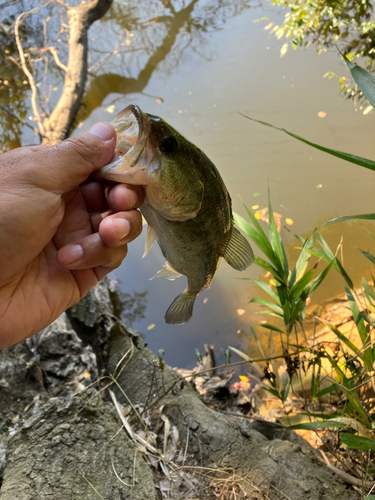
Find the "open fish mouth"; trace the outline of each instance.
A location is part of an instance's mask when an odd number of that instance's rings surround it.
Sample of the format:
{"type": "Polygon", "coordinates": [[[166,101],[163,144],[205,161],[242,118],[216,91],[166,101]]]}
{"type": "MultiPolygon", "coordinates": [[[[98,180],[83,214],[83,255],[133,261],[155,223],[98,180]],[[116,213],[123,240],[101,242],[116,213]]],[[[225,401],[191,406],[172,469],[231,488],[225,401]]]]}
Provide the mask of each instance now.
{"type": "Polygon", "coordinates": [[[96,172],[95,175],[101,177],[110,179],[113,175],[117,175],[133,168],[138,162],[145,148],[148,137],[148,121],[138,106],[133,104],[128,106],[117,115],[111,123],[115,128],[117,136],[116,151],[110,163],[96,172]]]}

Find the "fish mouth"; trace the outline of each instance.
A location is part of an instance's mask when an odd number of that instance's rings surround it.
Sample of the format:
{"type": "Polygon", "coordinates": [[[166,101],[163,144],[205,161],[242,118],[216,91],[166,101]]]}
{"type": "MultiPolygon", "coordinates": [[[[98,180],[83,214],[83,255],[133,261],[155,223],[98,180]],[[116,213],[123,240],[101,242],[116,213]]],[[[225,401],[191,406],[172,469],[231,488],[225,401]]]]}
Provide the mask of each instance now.
{"type": "Polygon", "coordinates": [[[131,182],[128,174],[138,163],[147,143],[149,128],[148,122],[145,116],[137,105],[131,104],[118,114],[111,123],[116,131],[116,151],[109,164],[95,172],[95,177],[98,177],[119,182],[131,182]]]}

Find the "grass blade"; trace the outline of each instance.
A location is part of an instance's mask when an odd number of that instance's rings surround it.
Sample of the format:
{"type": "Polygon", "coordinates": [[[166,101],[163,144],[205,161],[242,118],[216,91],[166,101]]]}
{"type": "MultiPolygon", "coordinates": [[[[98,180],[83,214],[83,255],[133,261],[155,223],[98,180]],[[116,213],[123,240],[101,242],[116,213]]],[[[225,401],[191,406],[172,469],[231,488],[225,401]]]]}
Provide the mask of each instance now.
{"type": "Polygon", "coordinates": [[[294,299],[300,296],[303,291],[311,280],[315,272],[317,265],[317,263],[312,269],[304,274],[294,285],[290,291],[290,296],[294,299]]]}
{"type": "Polygon", "coordinates": [[[341,436],[342,442],[348,446],[348,448],[353,449],[367,451],[375,451],[375,440],[373,439],[363,437],[356,435],[346,433],[342,433],[341,436]]]}
{"type": "Polygon", "coordinates": [[[280,300],[278,294],[268,285],[262,281],[253,279],[251,281],[256,284],[261,288],[269,295],[280,305],[280,300]]]}
{"type": "Polygon", "coordinates": [[[275,266],[278,269],[280,269],[280,265],[278,264],[276,256],[268,239],[255,217],[251,214],[253,217],[257,224],[255,227],[248,223],[243,217],[238,214],[234,212],[233,214],[234,222],[244,233],[248,235],[251,239],[258,247],[268,258],[275,266]]]}
{"type": "Polygon", "coordinates": [[[262,298],[254,297],[248,302],[251,303],[258,303],[264,305],[269,308],[273,311],[281,315],[283,315],[283,309],[278,305],[272,302],[262,298]]]}
{"type": "Polygon", "coordinates": [[[293,133],[286,130],[287,129],[277,127],[271,124],[246,116],[241,113],[244,117],[248,119],[269,127],[279,130],[284,132],[290,136],[315,148],[339,158],[350,162],[371,170],[375,170],[375,162],[371,160],[365,158],[339,151],[324,147],[317,144],[311,142],[293,133]]]}
{"type": "Polygon", "coordinates": [[[276,225],[270,200],[269,198],[269,232],[270,240],[271,244],[279,265],[277,266],[286,278],[288,275],[288,265],[285,252],[281,238],[276,225]]]}

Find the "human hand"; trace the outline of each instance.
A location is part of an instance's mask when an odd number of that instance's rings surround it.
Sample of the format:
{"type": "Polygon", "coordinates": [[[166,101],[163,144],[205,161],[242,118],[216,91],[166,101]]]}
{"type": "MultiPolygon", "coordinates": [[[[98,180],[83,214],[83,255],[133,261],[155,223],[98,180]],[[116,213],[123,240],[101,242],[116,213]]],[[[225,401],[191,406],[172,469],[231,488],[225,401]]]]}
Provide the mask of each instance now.
{"type": "Polygon", "coordinates": [[[103,277],[121,264],[127,253],[127,244],[139,235],[142,229],[141,215],[136,209],[143,203],[144,195],[142,187],[120,184],[113,187],[97,181],[87,180],[91,173],[110,162],[115,149],[115,131],[111,125],[99,122],[85,135],[68,139],[55,146],[49,147],[42,146],[18,148],[0,156],[0,349],[21,341],[47,326],[69,307],[77,302],[103,277]]]}

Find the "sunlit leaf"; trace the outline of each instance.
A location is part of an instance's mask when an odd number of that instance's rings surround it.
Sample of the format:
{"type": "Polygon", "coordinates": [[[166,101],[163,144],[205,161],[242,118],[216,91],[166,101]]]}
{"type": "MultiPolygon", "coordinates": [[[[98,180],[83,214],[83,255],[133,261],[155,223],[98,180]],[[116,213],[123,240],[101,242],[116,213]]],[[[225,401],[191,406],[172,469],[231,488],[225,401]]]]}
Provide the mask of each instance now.
{"type": "Polygon", "coordinates": [[[375,76],[367,71],[356,64],[351,62],[344,54],[343,57],[350,71],[355,82],[359,88],[371,104],[373,106],[375,106],[375,76]]]}
{"type": "Polygon", "coordinates": [[[286,44],[285,42],[281,48],[280,53],[280,57],[283,57],[286,53],[288,49],[289,45],[289,44],[287,41],[286,44]]]}

